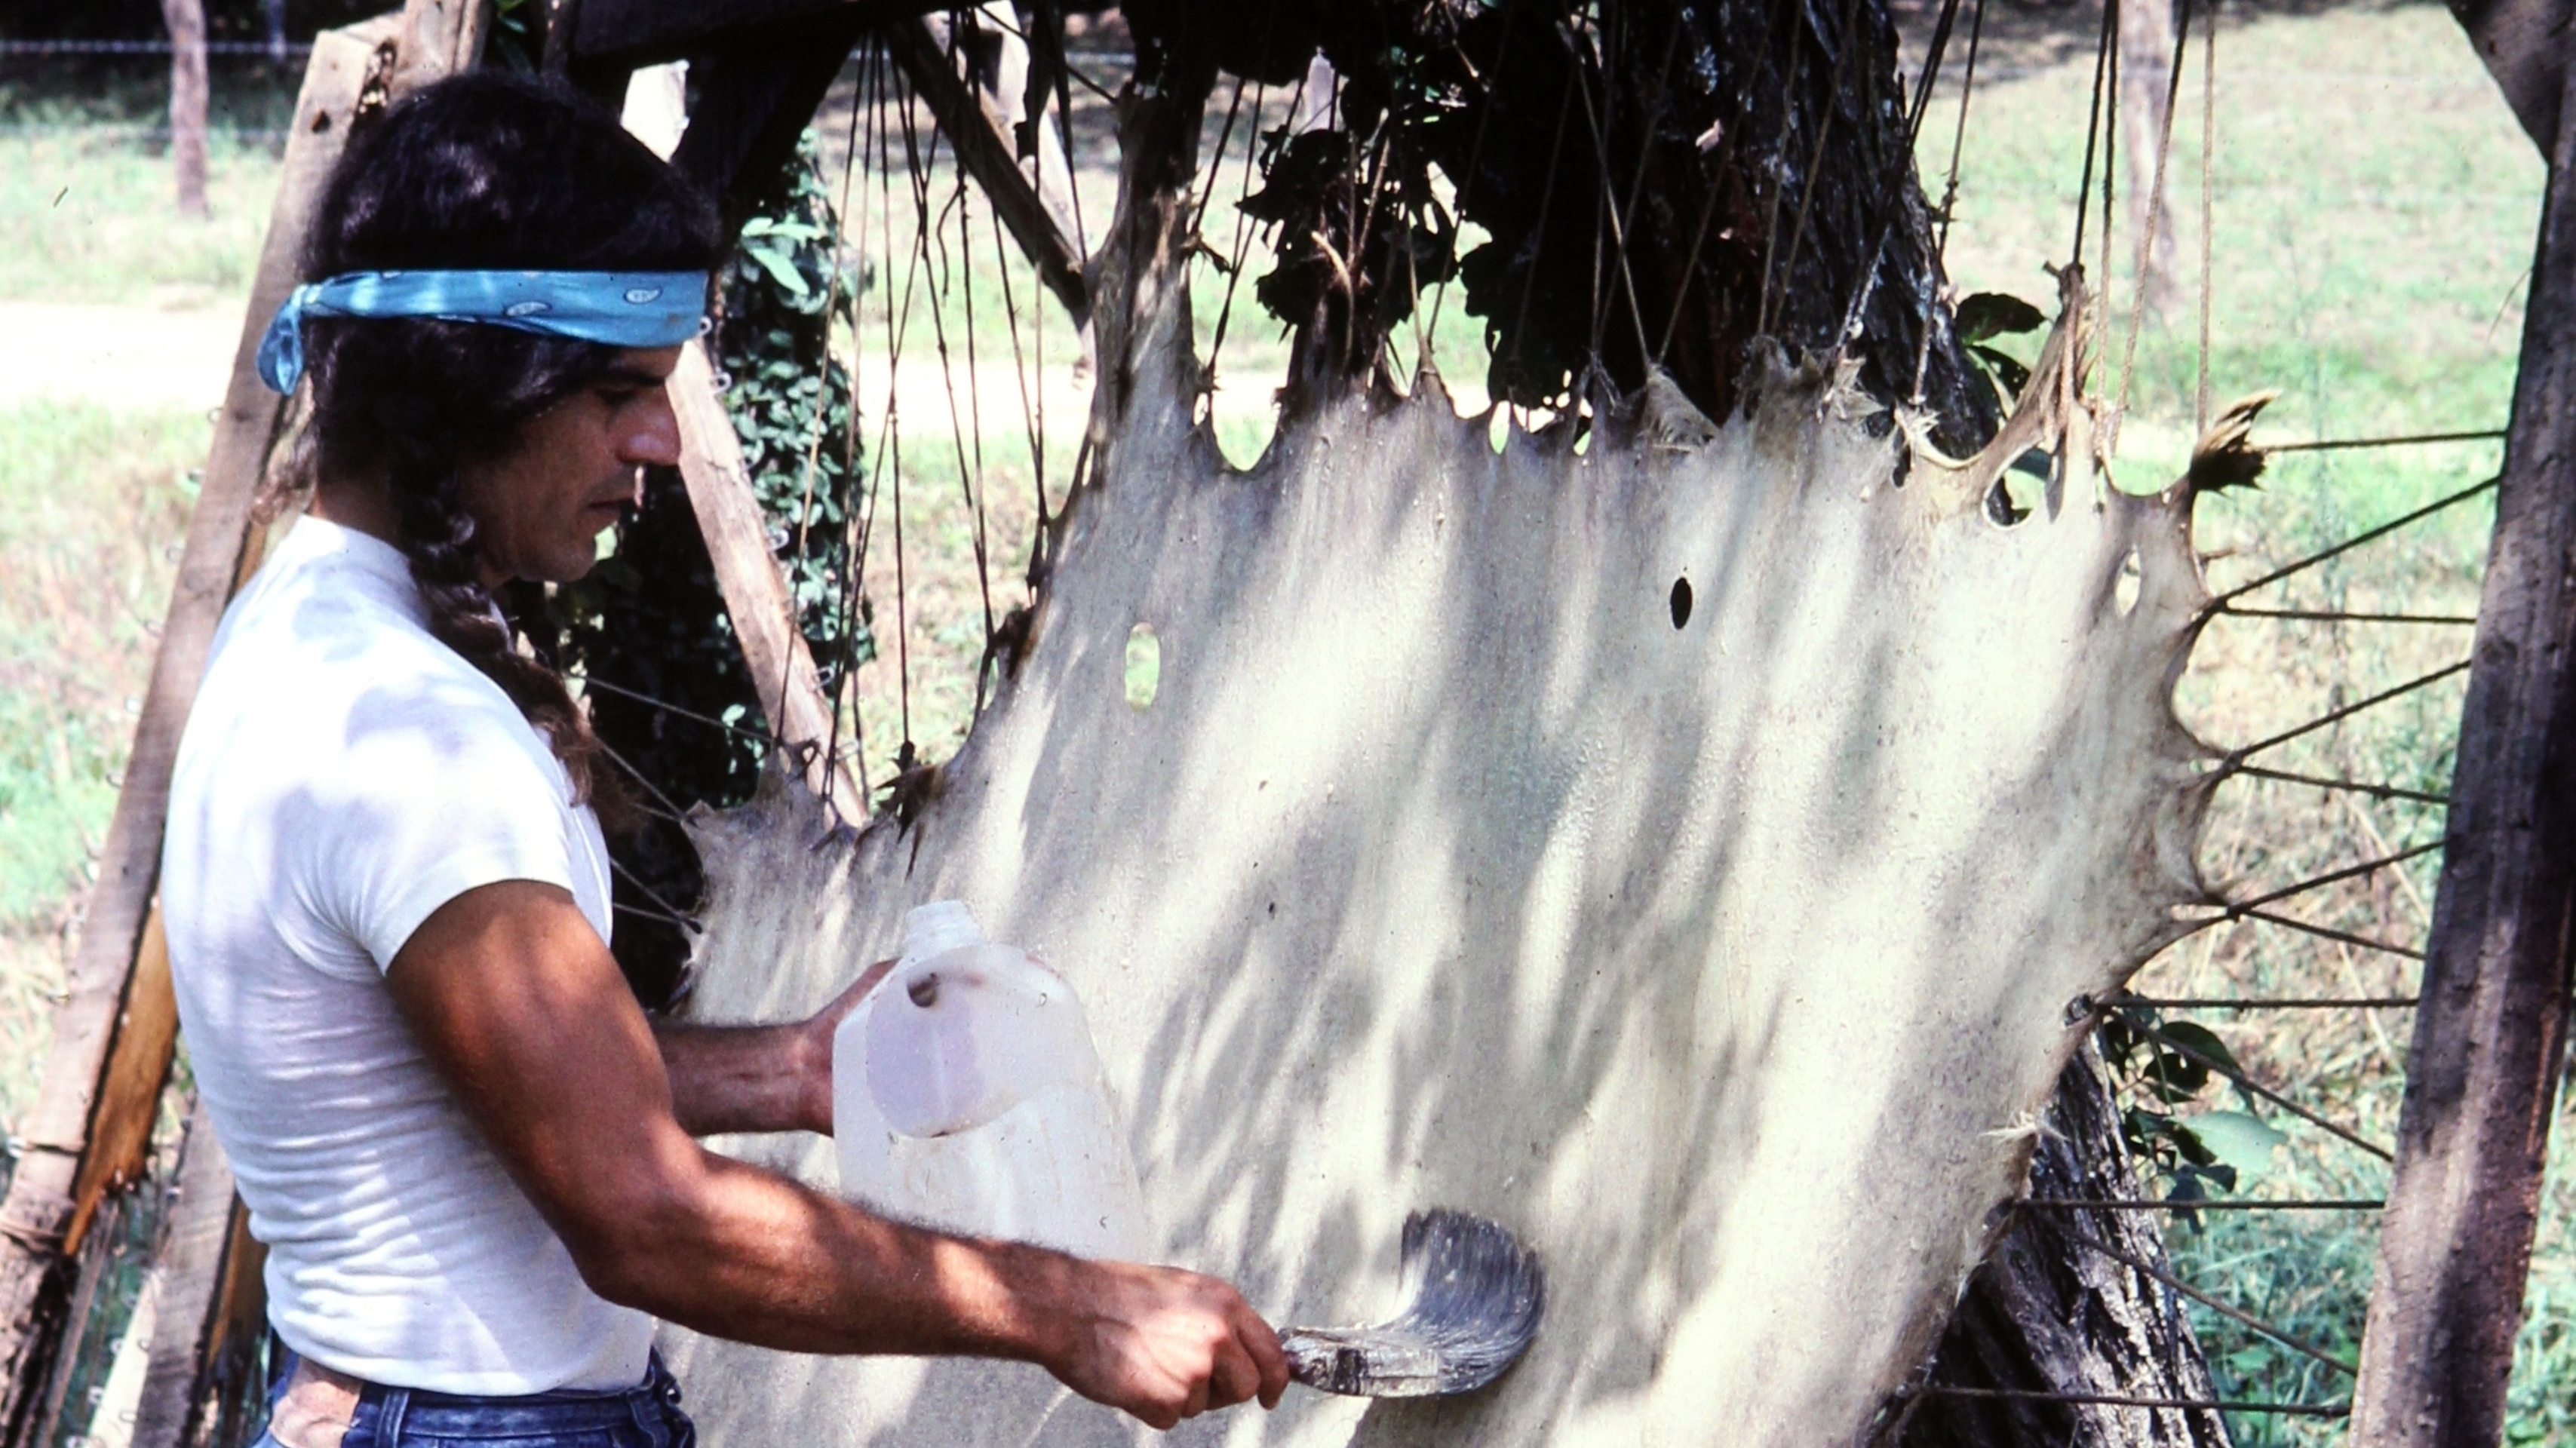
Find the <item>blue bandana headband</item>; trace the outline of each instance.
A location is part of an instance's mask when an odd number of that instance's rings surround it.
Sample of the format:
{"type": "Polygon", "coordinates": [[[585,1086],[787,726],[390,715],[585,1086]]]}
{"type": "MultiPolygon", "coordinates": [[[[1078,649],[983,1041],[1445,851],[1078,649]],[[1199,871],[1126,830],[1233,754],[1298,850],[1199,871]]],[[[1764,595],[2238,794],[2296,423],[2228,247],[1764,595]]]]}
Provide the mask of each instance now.
{"type": "Polygon", "coordinates": [[[275,391],[291,393],[303,373],[303,322],[310,317],[421,318],[489,325],[625,348],[655,348],[678,345],[700,334],[708,281],[705,273],[422,270],[349,273],[296,287],[264,334],[256,361],[261,378],[275,391]]]}

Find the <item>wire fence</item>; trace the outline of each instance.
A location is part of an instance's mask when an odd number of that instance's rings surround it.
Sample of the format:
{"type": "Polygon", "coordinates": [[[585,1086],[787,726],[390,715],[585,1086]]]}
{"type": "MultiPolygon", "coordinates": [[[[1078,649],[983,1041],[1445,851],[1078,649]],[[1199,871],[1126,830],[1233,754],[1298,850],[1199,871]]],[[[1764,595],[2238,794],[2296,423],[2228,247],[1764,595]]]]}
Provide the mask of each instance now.
{"type": "MultiPolygon", "coordinates": [[[[166,39],[0,39],[0,56],[62,57],[67,56],[145,56],[169,54],[173,47],[166,39]]],[[[281,62],[305,57],[313,48],[310,42],[228,41],[208,41],[204,47],[209,56],[259,57],[281,62]]]]}

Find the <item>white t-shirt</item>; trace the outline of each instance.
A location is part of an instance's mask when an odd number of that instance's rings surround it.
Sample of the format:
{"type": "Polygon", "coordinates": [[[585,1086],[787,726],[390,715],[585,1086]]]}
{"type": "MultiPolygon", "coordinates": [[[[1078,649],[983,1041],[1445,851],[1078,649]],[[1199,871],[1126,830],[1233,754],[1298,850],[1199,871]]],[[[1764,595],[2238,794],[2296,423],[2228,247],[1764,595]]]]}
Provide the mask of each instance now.
{"type": "Polygon", "coordinates": [[[194,1076],[264,1244],[270,1319],[288,1346],[319,1363],[375,1382],[459,1395],[631,1386],[645,1375],[653,1320],[597,1297],[578,1276],[570,1255],[465,1116],[397,1013],[382,972],[425,917],[464,891],[502,879],[564,886],[604,940],[610,931],[609,866],[594,814],[570,802],[567,777],[544,740],[496,685],[425,630],[425,610],[402,555],[384,542],[311,517],[300,520],[225,615],[177,758],[160,886],[179,1009],[194,1076]]]}

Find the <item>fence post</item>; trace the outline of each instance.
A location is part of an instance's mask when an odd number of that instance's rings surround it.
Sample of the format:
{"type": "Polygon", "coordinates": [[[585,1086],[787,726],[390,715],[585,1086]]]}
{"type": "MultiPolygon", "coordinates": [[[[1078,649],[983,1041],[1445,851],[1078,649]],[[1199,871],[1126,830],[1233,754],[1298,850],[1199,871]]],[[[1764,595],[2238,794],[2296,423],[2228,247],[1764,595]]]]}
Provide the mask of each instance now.
{"type": "Polygon", "coordinates": [[[179,213],[193,220],[208,216],[207,188],[208,170],[207,147],[208,102],[207,34],[202,0],[162,0],[162,9],[171,42],[170,97],[171,154],[179,213]]]}

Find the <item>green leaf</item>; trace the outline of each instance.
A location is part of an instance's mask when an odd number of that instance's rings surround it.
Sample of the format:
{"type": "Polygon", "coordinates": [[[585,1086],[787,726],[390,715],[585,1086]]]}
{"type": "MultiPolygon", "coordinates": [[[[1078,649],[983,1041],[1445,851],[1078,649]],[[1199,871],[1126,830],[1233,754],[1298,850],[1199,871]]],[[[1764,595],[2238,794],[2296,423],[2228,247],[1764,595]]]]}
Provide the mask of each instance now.
{"type": "Polygon", "coordinates": [[[780,287],[796,297],[803,297],[809,293],[809,286],[793,264],[792,258],[785,252],[771,247],[751,245],[747,241],[743,249],[780,287]]]}
{"type": "Polygon", "coordinates": [[[2287,1141],[2286,1135],[2250,1113],[2230,1110],[2204,1112],[2190,1119],[2189,1128],[2217,1159],[2246,1177],[2258,1176],[2269,1166],[2273,1153],[2287,1141]]]}
{"type": "Polygon", "coordinates": [[[2046,319],[2036,306],[2008,294],[1985,292],[1971,295],[1959,304],[1954,314],[1954,324],[1961,342],[1974,344],[1999,336],[2026,333],[2043,327],[2046,319]]]}
{"type": "Polygon", "coordinates": [[[2015,358],[1997,349],[1982,345],[1970,345],[1967,350],[1972,357],[1986,367],[2006,392],[2017,398],[2028,385],[2030,374],[2029,369],[2015,358]]]}
{"type": "Polygon", "coordinates": [[[2196,1100],[2209,1084],[2211,1075],[2207,1067],[2196,1060],[2159,1047],[2153,1050],[2142,1078],[2164,1104],[2172,1105],[2196,1100]]]}
{"type": "Polygon", "coordinates": [[[2224,1070],[2241,1074],[2242,1069],[2223,1041],[2205,1027],[2189,1021],[2174,1021],[2161,1026],[2161,1033],[2171,1044],[2188,1049],[2224,1070]]]}
{"type": "MultiPolygon", "coordinates": [[[[2236,1168],[2227,1165],[2213,1162],[2201,1164],[2187,1164],[2179,1166],[2175,1171],[2176,1181],[2190,1180],[2195,1182],[2204,1181],[2215,1183],[2221,1192],[2233,1191],[2238,1179],[2236,1168]]],[[[2194,1140],[2195,1147],[2206,1155],[2207,1148],[2194,1140]]],[[[2177,1128],[2178,1135],[2188,1135],[2187,1129],[2177,1128]]],[[[2195,1191],[2204,1198],[2208,1195],[2195,1187],[2195,1191]]]]}

